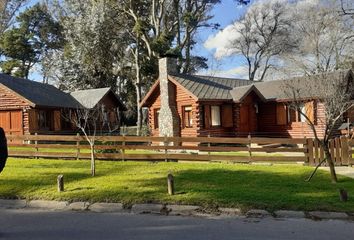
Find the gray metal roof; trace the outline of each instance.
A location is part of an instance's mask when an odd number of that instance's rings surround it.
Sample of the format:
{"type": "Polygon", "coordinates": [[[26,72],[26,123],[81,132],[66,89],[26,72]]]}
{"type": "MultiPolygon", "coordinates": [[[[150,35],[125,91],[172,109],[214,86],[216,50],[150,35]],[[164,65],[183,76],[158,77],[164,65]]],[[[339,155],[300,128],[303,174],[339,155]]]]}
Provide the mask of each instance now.
{"type": "MultiPolygon", "coordinates": [[[[304,98],[321,98],[326,94],[326,90],[332,86],[329,84],[324,84],[324,82],[332,81],[333,85],[338,84],[338,81],[343,81],[348,74],[352,74],[351,70],[339,70],[334,72],[294,78],[282,80],[278,80],[261,82],[256,82],[252,84],[253,88],[257,90],[267,101],[274,100],[282,100],[289,99],[289,90],[292,89],[296,90],[298,93],[298,97],[304,98]]],[[[237,87],[239,88],[235,88],[230,92],[232,96],[234,101],[238,102],[242,101],[243,97],[248,94],[248,88],[237,87]]]]}
{"type": "Polygon", "coordinates": [[[80,90],[73,92],[70,93],[72,97],[73,97],[79,102],[86,108],[92,108],[96,106],[107,94],[112,93],[116,99],[122,110],[126,109],[124,105],[119,98],[111,89],[112,88],[106,87],[108,88],[100,88],[94,89],[80,90]]]}
{"type": "Polygon", "coordinates": [[[210,100],[214,99],[223,100],[232,100],[232,97],[229,91],[236,87],[244,86],[252,84],[254,82],[248,80],[227,78],[207,76],[177,74],[175,75],[170,75],[171,77],[200,100],[210,100]]]}
{"type": "Polygon", "coordinates": [[[25,79],[15,77],[0,73],[0,83],[28,100],[34,104],[38,106],[47,107],[75,108],[79,107],[80,105],[70,94],[66,93],[51,85],[25,79]]]}

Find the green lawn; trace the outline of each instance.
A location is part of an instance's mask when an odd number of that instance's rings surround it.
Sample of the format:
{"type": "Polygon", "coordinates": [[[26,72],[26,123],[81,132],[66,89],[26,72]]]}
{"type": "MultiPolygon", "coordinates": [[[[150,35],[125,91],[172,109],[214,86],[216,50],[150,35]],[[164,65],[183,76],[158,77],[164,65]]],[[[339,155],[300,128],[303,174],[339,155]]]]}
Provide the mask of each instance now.
{"type": "Polygon", "coordinates": [[[340,176],[337,184],[331,184],[328,173],[320,170],[311,183],[303,182],[314,168],[297,165],[276,165],[270,166],[210,163],[170,163],[124,162],[113,162],[97,161],[97,177],[90,177],[90,161],[15,159],[10,158],[6,167],[0,177],[0,198],[17,198],[54,200],[122,202],[128,205],[134,203],[150,202],[190,204],[202,205],[206,207],[226,206],[231,207],[239,207],[245,210],[252,208],[264,208],[270,211],[281,209],[306,210],[354,211],[354,180],[340,176]],[[170,171],[175,177],[176,195],[170,196],[166,194],[166,176],[170,171]],[[65,192],[58,193],[56,187],[56,178],[58,174],[64,174],[65,182],[65,192]],[[347,190],[349,195],[349,201],[345,203],[339,201],[338,188],[343,188],[347,190]]]}

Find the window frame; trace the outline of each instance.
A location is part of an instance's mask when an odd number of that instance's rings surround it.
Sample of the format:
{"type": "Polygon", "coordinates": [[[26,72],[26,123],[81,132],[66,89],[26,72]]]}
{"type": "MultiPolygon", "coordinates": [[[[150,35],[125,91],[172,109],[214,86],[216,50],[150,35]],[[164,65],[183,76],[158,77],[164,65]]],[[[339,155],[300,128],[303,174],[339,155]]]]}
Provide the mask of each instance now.
{"type": "Polygon", "coordinates": [[[221,105],[210,105],[210,126],[213,128],[221,127],[222,120],[221,117],[222,119],[221,112],[221,105]],[[217,107],[219,110],[219,124],[217,125],[213,125],[213,112],[212,114],[213,110],[212,111],[213,107],[217,107]]]}
{"type": "Polygon", "coordinates": [[[193,109],[192,105],[184,105],[186,106],[182,106],[182,112],[183,128],[193,128],[193,109]],[[186,117],[188,114],[188,126],[186,123],[186,117]],[[185,109],[189,108],[188,109],[188,110],[185,109]]]}
{"type": "Polygon", "coordinates": [[[154,122],[154,129],[159,129],[159,118],[160,108],[156,108],[153,110],[154,122]]]}

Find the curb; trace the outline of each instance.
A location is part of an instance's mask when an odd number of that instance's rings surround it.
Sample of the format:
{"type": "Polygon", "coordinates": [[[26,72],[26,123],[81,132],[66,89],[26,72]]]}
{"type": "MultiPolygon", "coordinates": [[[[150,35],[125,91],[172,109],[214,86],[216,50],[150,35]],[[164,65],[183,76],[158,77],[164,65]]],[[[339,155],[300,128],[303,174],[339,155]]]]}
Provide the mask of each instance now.
{"type": "Polygon", "coordinates": [[[70,203],[66,201],[56,201],[34,200],[30,201],[18,200],[0,199],[0,209],[41,209],[57,211],[87,211],[99,213],[119,213],[142,214],[154,214],[176,216],[191,216],[211,218],[228,218],[232,217],[255,218],[273,218],[282,219],[286,218],[299,219],[303,218],[315,220],[350,220],[354,221],[354,213],[336,212],[314,211],[306,212],[302,211],[280,210],[271,213],[265,210],[259,209],[252,209],[243,214],[240,208],[218,208],[212,212],[204,211],[201,206],[185,205],[147,204],[135,204],[130,207],[132,208],[127,208],[121,203],[95,203],[91,204],[88,202],[74,202],[70,203]]]}

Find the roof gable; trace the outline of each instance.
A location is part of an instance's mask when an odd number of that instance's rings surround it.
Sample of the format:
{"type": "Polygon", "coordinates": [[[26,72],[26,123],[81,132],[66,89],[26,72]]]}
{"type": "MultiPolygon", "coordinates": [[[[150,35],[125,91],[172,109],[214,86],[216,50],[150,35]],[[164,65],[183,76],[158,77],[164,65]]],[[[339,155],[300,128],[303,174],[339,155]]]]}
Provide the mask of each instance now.
{"type": "Polygon", "coordinates": [[[90,89],[84,90],[80,90],[73,92],[69,94],[74,98],[84,107],[89,109],[93,108],[103,100],[104,98],[110,94],[113,96],[116,103],[120,108],[122,110],[126,110],[126,109],[125,105],[121,102],[120,98],[111,90],[112,89],[108,87],[106,88],[90,89]]]}

